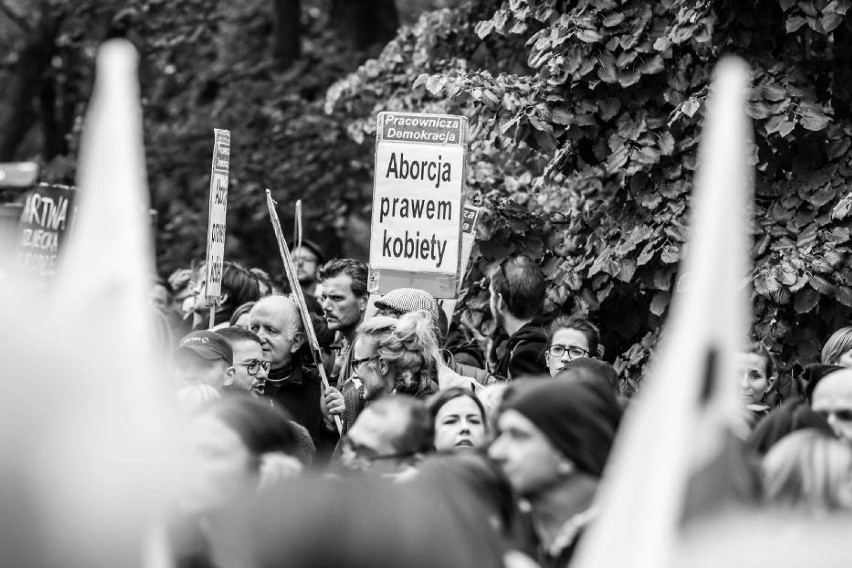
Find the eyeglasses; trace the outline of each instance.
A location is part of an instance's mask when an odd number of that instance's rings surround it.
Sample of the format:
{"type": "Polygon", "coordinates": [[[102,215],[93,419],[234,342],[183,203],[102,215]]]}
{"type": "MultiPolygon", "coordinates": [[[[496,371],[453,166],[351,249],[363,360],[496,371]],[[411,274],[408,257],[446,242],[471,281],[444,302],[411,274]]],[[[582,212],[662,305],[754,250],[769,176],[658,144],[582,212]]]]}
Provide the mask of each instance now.
{"type": "Polygon", "coordinates": [[[267,373],[272,365],[269,361],[262,361],[254,359],[244,362],[239,362],[240,365],[245,366],[247,371],[250,376],[255,376],[259,371],[262,367],[267,373]]]}
{"type": "Polygon", "coordinates": [[[345,435],[342,440],[342,452],[349,455],[349,461],[353,462],[357,461],[357,465],[368,467],[375,462],[387,460],[404,460],[412,457],[416,454],[412,452],[403,453],[385,454],[380,454],[371,447],[354,443],[348,435],[345,435]]]}
{"type": "Polygon", "coordinates": [[[546,352],[553,357],[560,358],[567,352],[569,358],[574,359],[587,356],[589,355],[589,351],[578,346],[551,345],[546,352]]]}
{"type": "Polygon", "coordinates": [[[377,355],[359,359],[353,359],[350,363],[350,368],[353,374],[357,374],[358,370],[363,363],[373,360],[378,360],[379,356],[377,355]]]}
{"type": "Polygon", "coordinates": [[[841,409],[843,410],[827,411],[818,411],[817,413],[821,415],[827,422],[832,414],[837,420],[841,422],[852,422],[852,410],[848,409],[841,409]]]}

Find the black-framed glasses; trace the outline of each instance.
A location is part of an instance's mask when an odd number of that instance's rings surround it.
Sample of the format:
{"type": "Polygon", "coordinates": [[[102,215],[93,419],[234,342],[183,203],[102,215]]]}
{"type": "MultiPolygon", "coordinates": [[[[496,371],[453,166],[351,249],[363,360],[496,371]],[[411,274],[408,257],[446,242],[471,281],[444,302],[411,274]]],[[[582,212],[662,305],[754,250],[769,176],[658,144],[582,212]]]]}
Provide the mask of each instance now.
{"type": "Polygon", "coordinates": [[[262,367],[267,373],[272,365],[269,361],[262,361],[254,359],[247,361],[237,363],[247,368],[247,373],[251,376],[255,376],[259,371],[262,367]]]}
{"type": "Polygon", "coordinates": [[[848,409],[839,409],[841,410],[827,411],[817,411],[817,414],[821,415],[828,422],[830,418],[833,414],[837,420],[843,422],[852,422],[852,410],[848,409]]]}
{"type": "Polygon", "coordinates": [[[348,435],[343,435],[341,451],[350,454],[351,458],[359,461],[368,466],[376,462],[390,460],[403,460],[411,458],[416,455],[414,452],[382,454],[367,446],[354,443],[348,435]]]}
{"type": "Polygon", "coordinates": [[[356,375],[358,371],[363,363],[373,360],[378,360],[380,356],[376,355],[359,359],[353,359],[350,364],[350,368],[356,375]]]}
{"type": "Polygon", "coordinates": [[[552,357],[561,358],[566,352],[571,359],[589,356],[589,351],[581,347],[576,346],[551,345],[546,352],[552,357]]]}

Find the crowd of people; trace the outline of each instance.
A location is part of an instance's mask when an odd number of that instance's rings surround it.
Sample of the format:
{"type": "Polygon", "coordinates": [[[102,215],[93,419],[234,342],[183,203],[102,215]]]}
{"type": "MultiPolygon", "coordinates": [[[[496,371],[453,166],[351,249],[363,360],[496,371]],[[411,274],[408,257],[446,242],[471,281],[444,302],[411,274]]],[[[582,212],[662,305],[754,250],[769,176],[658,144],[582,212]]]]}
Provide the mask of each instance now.
{"type": "MultiPolygon", "coordinates": [[[[574,316],[544,317],[545,279],[539,266],[528,257],[507,258],[489,275],[490,309],[499,331],[484,349],[454,348],[446,315],[438,302],[422,289],[400,288],[372,300],[367,290],[368,267],[363,261],[341,258],[326,260],[320,248],[307,241],[290,250],[323,357],[318,361],[308,346],[299,307],[284,282],[275,282],[263,271],[225,262],[220,296],[211,319],[201,267],[180,270],[154,284],[151,298],[158,312],[161,347],[168,351],[178,406],[186,416],[182,488],[167,528],[169,543],[178,566],[455,566],[568,567],[577,545],[598,514],[596,495],[623,414],[631,403],[621,392],[617,370],[605,360],[600,331],[591,320],[574,316]]],[[[742,398],[741,461],[756,481],[742,500],[819,516],[852,507],[852,327],[838,330],[825,342],[821,360],[795,379],[777,370],[772,354],[758,342],[739,361],[742,398]]]]}

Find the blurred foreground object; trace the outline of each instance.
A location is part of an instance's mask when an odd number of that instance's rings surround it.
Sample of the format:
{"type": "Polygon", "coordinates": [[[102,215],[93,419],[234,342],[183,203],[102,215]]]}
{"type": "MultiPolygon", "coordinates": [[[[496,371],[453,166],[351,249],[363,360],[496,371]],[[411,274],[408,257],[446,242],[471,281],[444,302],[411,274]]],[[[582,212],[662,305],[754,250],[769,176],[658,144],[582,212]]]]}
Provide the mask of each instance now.
{"type": "Polygon", "coordinates": [[[698,172],[693,193],[688,251],[680,268],[681,283],[643,392],[624,420],[599,495],[601,514],[578,549],[575,566],[602,568],[629,566],[636,568],[659,568],[672,565],[672,555],[681,535],[684,518],[709,511],[734,493],[735,473],[723,459],[731,455],[732,433],[742,413],[737,392],[736,355],[745,349],[750,312],[745,282],[749,265],[750,235],[748,231],[753,181],[748,162],[752,152],[750,126],[744,111],[749,69],[741,60],[731,58],[721,61],[715,70],[699,153],[698,172]]]}
{"type": "Polygon", "coordinates": [[[147,537],[169,496],[174,399],[169,400],[160,369],[148,291],[153,265],[147,213],[148,209],[136,53],[129,43],[117,40],[103,45],[97,59],[97,78],[84,129],[79,170],[79,215],[50,291],[39,296],[25,276],[11,274],[0,283],[0,300],[4,321],[0,351],[2,390],[0,409],[0,508],[4,513],[0,528],[0,556],[5,566],[38,567],[142,566],[147,537]]]}

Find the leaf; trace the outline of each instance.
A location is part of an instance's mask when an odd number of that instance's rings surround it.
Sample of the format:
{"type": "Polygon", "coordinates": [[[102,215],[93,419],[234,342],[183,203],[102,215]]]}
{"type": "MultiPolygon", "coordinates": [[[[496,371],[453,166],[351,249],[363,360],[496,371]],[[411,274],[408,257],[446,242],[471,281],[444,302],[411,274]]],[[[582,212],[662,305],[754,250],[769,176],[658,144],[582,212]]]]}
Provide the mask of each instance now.
{"type": "Polygon", "coordinates": [[[784,100],[787,96],[786,90],[778,86],[773,85],[763,86],[762,93],[764,98],[771,101],[776,102],[784,100]]]}
{"type": "Polygon", "coordinates": [[[670,303],[670,293],[665,291],[660,291],[655,293],[649,307],[650,311],[657,316],[661,317],[670,303]]]}
{"type": "Polygon", "coordinates": [[[658,143],[661,154],[667,156],[671,155],[674,150],[675,143],[674,138],[670,132],[666,131],[661,134],[658,143]]]}
{"type": "Polygon", "coordinates": [[[848,307],[852,307],[852,290],[847,287],[837,287],[835,296],[840,303],[848,307]]]}
{"type": "Polygon", "coordinates": [[[798,15],[790,17],[786,20],[785,24],[786,32],[788,33],[792,33],[796,31],[806,24],[806,20],[803,16],[798,15]]]}
{"type": "Polygon", "coordinates": [[[634,259],[628,258],[623,258],[620,263],[620,268],[616,276],[617,279],[623,282],[628,283],[632,280],[637,268],[637,263],[634,259]]]}
{"type": "Polygon", "coordinates": [[[572,113],[562,108],[555,108],[551,113],[551,121],[556,124],[565,125],[570,125],[573,117],[572,113]]]}
{"type": "Polygon", "coordinates": [[[608,28],[616,26],[624,21],[625,15],[623,11],[619,11],[609,14],[603,21],[603,26],[608,28]]]}
{"type": "Polygon", "coordinates": [[[839,14],[835,13],[827,13],[822,16],[820,21],[825,32],[830,33],[836,29],[840,24],[843,20],[843,16],[839,14]]]}
{"type": "Polygon", "coordinates": [[[693,117],[700,107],[700,104],[698,100],[694,98],[690,98],[681,105],[681,112],[689,117],[693,117]]]}
{"type": "Polygon", "coordinates": [[[577,38],[586,43],[594,43],[598,42],[602,40],[604,36],[596,30],[588,29],[582,29],[577,32],[576,35],[577,38]]]}
{"type": "Polygon", "coordinates": [[[481,39],[485,39],[492,31],[494,27],[494,22],[490,20],[485,20],[477,23],[474,29],[477,36],[481,39]]]}
{"type": "Polygon", "coordinates": [[[439,75],[433,75],[427,80],[426,84],[426,88],[431,94],[436,95],[440,93],[447,81],[446,77],[439,75]]]}
{"type": "Polygon", "coordinates": [[[810,280],[809,279],[809,284],[822,295],[832,295],[835,290],[835,286],[829,282],[825,279],[819,276],[812,276],[810,280]]]}
{"type": "Polygon", "coordinates": [[[825,115],[822,111],[813,107],[809,107],[806,112],[804,112],[800,120],[801,125],[808,130],[817,131],[825,129],[828,125],[830,121],[829,117],[825,115]]]}
{"type": "Polygon", "coordinates": [[[650,242],[645,245],[645,246],[637,258],[637,265],[640,266],[647,264],[653,257],[654,253],[654,243],[650,242]]]}
{"type": "Polygon", "coordinates": [[[679,248],[675,245],[668,244],[664,247],[661,255],[661,259],[665,264],[670,264],[678,262],[679,258],[679,248]]]}
{"type": "Polygon", "coordinates": [[[818,209],[834,199],[836,196],[836,189],[829,184],[827,184],[811,195],[807,199],[807,201],[814,205],[818,209]]]}
{"type": "Polygon", "coordinates": [[[605,120],[609,120],[617,114],[621,108],[621,100],[617,98],[611,98],[607,99],[598,100],[599,116],[605,120]]]}

